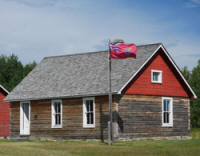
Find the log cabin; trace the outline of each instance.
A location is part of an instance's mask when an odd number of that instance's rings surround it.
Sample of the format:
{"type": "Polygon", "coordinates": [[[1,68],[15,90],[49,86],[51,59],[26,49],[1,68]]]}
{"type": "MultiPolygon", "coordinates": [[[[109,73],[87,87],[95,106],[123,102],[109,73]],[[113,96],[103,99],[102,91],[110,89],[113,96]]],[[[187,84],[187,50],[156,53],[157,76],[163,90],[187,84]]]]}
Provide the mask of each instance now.
{"type": "MultiPolygon", "coordinates": [[[[103,140],[107,138],[108,130],[109,111],[108,92],[108,51],[95,52],[58,56],[46,57],[36,66],[5,99],[11,101],[10,110],[10,137],[15,138],[40,139],[44,138],[61,139],[96,139],[103,140]]],[[[113,100],[112,104],[113,116],[113,137],[117,139],[129,139],[163,137],[186,137],[190,135],[190,98],[196,98],[195,93],[184,78],[175,62],[161,43],[152,44],[137,46],[137,59],[130,58],[124,59],[112,60],[112,70],[111,74],[112,80],[112,96],[113,100]]]]}
{"type": "Polygon", "coordinates": [[[9,135],[9,126],[10,122],[9,118],[10,114],[9,107],[10,109],[10,104],[9,102],[5,102],[4,99],[9,93],[1,84],[0,86],[0,137],[7,138],[9,135]]]}

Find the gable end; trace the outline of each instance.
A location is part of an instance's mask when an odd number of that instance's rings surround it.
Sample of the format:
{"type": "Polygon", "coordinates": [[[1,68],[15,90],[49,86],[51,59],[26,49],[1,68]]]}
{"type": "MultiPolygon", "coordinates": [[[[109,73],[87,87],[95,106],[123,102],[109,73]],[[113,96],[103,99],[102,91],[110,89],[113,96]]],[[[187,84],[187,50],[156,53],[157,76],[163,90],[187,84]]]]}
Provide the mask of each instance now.
{"type": "Polygon", "coordinates": [[[119,93],[126,94],[140,94],[144,95],[146,94],[153,95],[157,95],[155,94],[166,96],[166,95],[170,96],[174,95],[193,98],[197,98],[195,94],[187,82],[184,78],[179,69],[162,45],[147,59],[147,60],[141,67],[129,80],[126,84],[126,85],[122,87],[119,93]],[[169,76],[165,74],[165,80],[164,84],[152,84],[151,81],[151,75],[149,71],[153,69],[165,70],[170,73],[167,74],[171,74],[171,79],[167,77],[169,76]],[[175,93],[173,94],[174,93],[167,93],[166,89],[168,89],[169,87],[169,92],[171,91],[175,93]],[[177,89],[181,92],[177,94],[176,95],[177,90],[177,89]],[[159,65],[158,66],[159,61],[163,62],[159,65]],[[152,67],[151,69],[152,62],[154,62],[152,67]],[[158,62],[156,64],[154,60],[158,62]],[[144,70],[148,70],[148,71],[148,75],[147,72],[147,71],[144,70]],[[158,57],[160,57],[160,60],[159,59],[158,57]],[[138,77],[143,77],[141,78],[138,77]],[[174,84],[175,86],[172,85],[174,84]]]}

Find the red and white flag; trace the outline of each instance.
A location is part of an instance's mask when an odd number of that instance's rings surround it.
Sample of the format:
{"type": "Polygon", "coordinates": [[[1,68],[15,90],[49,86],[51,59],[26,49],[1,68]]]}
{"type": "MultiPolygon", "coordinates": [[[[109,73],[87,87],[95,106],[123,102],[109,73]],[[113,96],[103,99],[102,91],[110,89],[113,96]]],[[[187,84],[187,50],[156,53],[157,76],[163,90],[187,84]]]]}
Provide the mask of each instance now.
{"type": "Polygon", "coordinates": [[[123,59],[131,57],[136,58],[136,53],[137,49],[135,44],[133,43],[110,43],[109,47],[110,51],[110,58],[115,59],[123,59]]]}

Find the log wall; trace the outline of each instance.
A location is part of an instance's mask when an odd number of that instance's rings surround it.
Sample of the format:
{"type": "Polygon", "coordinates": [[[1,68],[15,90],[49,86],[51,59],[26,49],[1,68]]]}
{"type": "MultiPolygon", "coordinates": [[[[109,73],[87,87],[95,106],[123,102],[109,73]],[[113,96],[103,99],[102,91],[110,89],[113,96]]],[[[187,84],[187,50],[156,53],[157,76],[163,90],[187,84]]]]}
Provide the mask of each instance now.
{"type": "MultiPolygon", "coordinates": [[[[116,138],[129,138],[152,137],[184,136],[188,136],[190,134],[189,103],[189,98],[173,97],[173,127],[162,127],[162,97],[158,96],[129,95],[124,95],[122,96],[114,96],[113,101],[113,136],[116,138]]],[[[107,96],[100,96],[95,98],[95,128],[83,128],[83,121],[82,98],[66,99],[62,99],[63,107],[63,128],[51,128],[51,100],[47,100],[31,101],[31,125],[30,130],[31,134],[30,137],[43,138],[43,137],[61,139],[100,139],[102,140],[107,139],[107,122],[109,117],[108,114],[108,100],[107,96]]],[[[19,133],[20,127],[19,128],[20,122],[20,102],[13,102],[10,107],[11,113],[11,128],[10,132],[11,138],[21,137],[19,133]]]]}
{"type": "Polygon", "coordinates": [[[189,122],[190,122],[189,115],[189,98],[173,97],[173,127],[162,127],[162,97],[158,96],[154,96],[132,95],[125,95],[123,96],[118,98],[119,108],[119,137],[122,138],[127,138],[150,137],[173,136],[186,136],[190,135],[189,122]]]}
{"type": "MultiPolygon", "coordinates": [[[[99,139],[104,140],[107,136],[108,109],[108,100],[107,96],[95,97],[95,128],[83,128],[83,111],[82,107],[83,105],[82,98],[62,99],[63,109],[62,124],[62,128],[51,128],[51,100],[45,100],[31,101],[31,118],[30,137],[49,137],[65,139],[99,139]]],[[[21,137],[19,133],[20,131],[20,102],[11,103],[11,138],[21,137]]]]}

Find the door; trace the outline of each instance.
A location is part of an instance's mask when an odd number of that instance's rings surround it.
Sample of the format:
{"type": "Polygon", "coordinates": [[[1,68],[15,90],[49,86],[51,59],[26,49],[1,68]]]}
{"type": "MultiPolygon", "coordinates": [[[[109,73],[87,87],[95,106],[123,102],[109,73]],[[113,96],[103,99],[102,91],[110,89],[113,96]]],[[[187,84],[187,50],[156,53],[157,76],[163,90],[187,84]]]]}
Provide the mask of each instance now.
{"type": "Polygon", "coordinates": [[[30,135],[30,102],[21,102],[20,107],[20,135],[30,135]]]}

